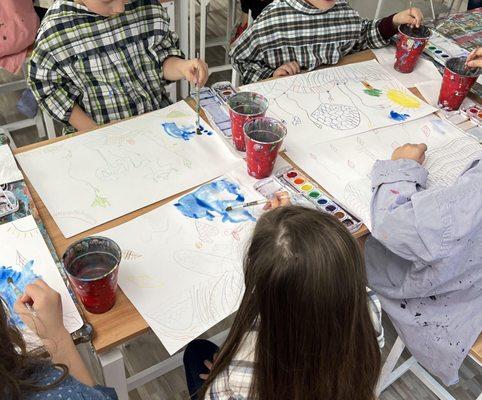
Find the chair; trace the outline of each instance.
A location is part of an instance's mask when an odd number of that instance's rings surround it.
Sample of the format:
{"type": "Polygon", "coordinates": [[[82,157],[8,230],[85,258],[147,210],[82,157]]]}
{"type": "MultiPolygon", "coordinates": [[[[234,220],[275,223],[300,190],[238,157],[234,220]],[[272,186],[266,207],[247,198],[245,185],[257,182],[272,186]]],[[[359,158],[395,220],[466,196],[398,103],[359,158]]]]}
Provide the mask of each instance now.
{"type": "MultiPolygon", "coordinates": [[[[237,70],[232,65],[232,74],[231,83],[234,88],[236,88],[239,86],[240,80],[239,74],[237,70]]],[[[252,25],[253,21],[254,21],[252,17],[252,12],[250,9],[248,12],[248,28],[252,25]]]]}
{"type": "MultiPolygon", "coordinates": [[[[395,342],[382,368],[377,388],[377,396],[405,373],[410,370],[416,376],[425,384],[425,386],[441,400],[456,400],[446,389],[431,376],[431,374],[422,367],[413,356],[403,363],[397,368],[395,370],[395,366],[400,358],[405,346],[405,345],[399,336],[395,342]]],[[[482,366],[482,360],[478,359],[475,355],[470,354],[469,356],[480,366],[482,366]]],[[[482,400],[482,393],[475,399],[478,400],[482,400]]],[[[482,336],[477,340],[482,342],[482,336]]]]}

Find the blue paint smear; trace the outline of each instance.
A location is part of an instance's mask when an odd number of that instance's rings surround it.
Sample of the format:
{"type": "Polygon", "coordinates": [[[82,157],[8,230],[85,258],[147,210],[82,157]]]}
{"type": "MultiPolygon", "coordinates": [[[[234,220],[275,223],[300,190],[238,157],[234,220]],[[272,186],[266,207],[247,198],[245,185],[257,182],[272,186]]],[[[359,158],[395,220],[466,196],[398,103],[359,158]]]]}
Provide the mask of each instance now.
{"type": "Polygon", "coordinates": [[[411,116],[408,114],[401,114],[391,110],[389,115],[391,119],[398,121],[404,121],[411,116]]]}
{"type": "Polygon", "coordinates": [[[29,260],[20,272],[11,267],[0,266],[0,294],[7,304],[10,311],[10,321],[19,328],[24,329],[25,325],[18,315],[19,314],[14,313],[13,308],[16,301],[17,297],[11,285],[6,281],[10,276],[19,290],[24,291],[26,286],[31,283],[40,278],[33,271],[34,260],[29,260]]]}
{"type": "Polygon", "coordinates": [[[182,197],[174,206],[187,217],[195,219],[201,219],[205,218],[211,221],[216,217],[221,217],[223,222],[227,222],[238,223],[246,221],[257,221],[247,210],[239,210],[226,212],[227,207],[243,204],[245,199],[238,185],[225,179],[221,179],[202,186],[195,191],[182,197]],[[235,199],[229,199],[223,200],[223,196],[231,198],[236,195],[235,199]]]}
{"type": "Polygon", "coordinates": [[[182,139],[186,141],[188,141],[191,137],[191,136],[195,135],[195,128],[192,126],[184,126],[180,127],[174,122],[170,122],[168,123],[163,123],[162,126],[165,132],[170,136],[177,139],[182,139]]]}

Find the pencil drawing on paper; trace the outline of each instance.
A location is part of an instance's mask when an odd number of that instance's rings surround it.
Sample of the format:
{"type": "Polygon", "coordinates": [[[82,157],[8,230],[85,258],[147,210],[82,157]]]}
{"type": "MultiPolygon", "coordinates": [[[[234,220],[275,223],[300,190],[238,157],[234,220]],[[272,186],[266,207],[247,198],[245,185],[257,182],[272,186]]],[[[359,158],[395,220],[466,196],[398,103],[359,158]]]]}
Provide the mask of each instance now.
{"type": "Polygon", "coordinates": [[[226,206],[232,206],[259,199],[260,195],[253,189],[251,178],[246,174],[244,164],[237,169],[200,187],[191,192],[140,217],[108,231],[102,234],[117,242],[126,252],[140,256],[122,260],[119,276],[119,285],[130,300],[144,317],[171,355],[196,337],[237,310],[244,286],[242,264],[245,248],[260,210],[246,209],[226,213],[226,206]]]}
{"type": "Polygon", "coordinates": [[[240,90],[257,92],[267,97],[270,103],[268,114],[274,117],[285,121],[288,126],[287,149],[289,154],[291,142],[308,149],[312,144],[336,139],[419,118],[435,111],[435,109],[420,100],[410,92],[375,61],[369,61],[352,65],[328,68],[294,76],[242,86],[240,90]]]}
{"type": "Polygon", "coordinates": [[[128,120],[19,154],[17,159],[65,237],[69,237],[212,179],[222,174],[239,160],[226,149],[223,140],[203,125],[201,135],[195,135],[194,124],[197,114],[184,102],[179,102],[168,107],[128,120]]]}

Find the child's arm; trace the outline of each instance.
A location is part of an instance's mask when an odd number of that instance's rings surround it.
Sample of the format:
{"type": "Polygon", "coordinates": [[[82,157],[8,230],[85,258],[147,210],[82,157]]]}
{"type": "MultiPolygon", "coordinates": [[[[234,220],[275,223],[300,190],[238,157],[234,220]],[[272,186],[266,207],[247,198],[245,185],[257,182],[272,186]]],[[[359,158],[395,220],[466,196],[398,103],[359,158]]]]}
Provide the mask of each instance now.
{"type": "Polygon", "coordinates": [[[83,130],[93,127],[92,120],[80,107],[76,105],[76,100],[80,97],[80,92],[60,66],[56,61],[48,49],[43,48],[43,42],[39,40],[32,54],[28,67],[27,76],[29,85],[40,107],[45,111],[53,118],[64,123],[71,123],[76,129],[83,130]]]}
{"type": "Polygon", "coordinates": [[[209,76],[208,67],[204,61],[199,59],[190,60],[186,60],[176,57],[168,57],[163,64],[163,74],[165,79],[169,81],[176,81],[181,79],[185,79],[193,84],[197,84],[201,87],[204,86],[209,76]]]}
{"type": "Polygon", "coordinates": [[[423,20],[423,16],[421,12],[418,8],[413,7],[411,8],[390,16],[383,18],[380,20],[362,20],[362,27],[360,37],[352,51],[355,52],[363,50],[367,48],[376,48],[383,47],[389,44],[390,38],[398,32],[398,27],[402,24],[412,24],[419,27],[423,20]]]}
{"type": "Polygon", "coordinates": [[[372,172],[372,185],[374,189],[371,206],[373,236],[392,252],[407,260],[421,262],[425,265],[446,257],[452,253],[458,244],[479,228],[482,220],[482,162],[477,160],[457,179],[456,183],[448,187],[426,190],[428,172],[421,164],[426,147],[425,145],[406,145],[395,151],[391,161],[377,161],[372,172]]]}
{"type": "Polygon", "coordinates": [[[247,29],[238,39],[235,46],[231,51],[230,55],[234,68],[240,73],[242,83],[247,84],[272,77],[275,71],[276,70],[270,67],[263,61],[261,45],[254,26],[247,29]]]}

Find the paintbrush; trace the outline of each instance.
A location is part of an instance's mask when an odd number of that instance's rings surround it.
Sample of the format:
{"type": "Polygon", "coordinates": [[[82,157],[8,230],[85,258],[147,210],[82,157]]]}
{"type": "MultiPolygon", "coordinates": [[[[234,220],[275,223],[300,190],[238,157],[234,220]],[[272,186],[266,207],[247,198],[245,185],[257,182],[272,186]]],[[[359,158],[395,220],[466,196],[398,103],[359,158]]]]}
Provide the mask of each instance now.
{"type": "MultiPolygon", "coordinates": [[[[8,284],[9,284],[12,286],[13,290],[17,297],[19,297],[23,296],[23,294],[21,290],[15,285],[12,278],[8,276],[7,280],[8,284]]],[[[30,303],[24,303],[25,306],[32,315],[36,317],[37,315],[36,311],[33,308],[30,303]]]]}
{"type": "MultiPolygon", "coordinates": [[[[232,206],[228,206],[225,211],[230,212],[228,211],[233,211],[253,206],[262,205],[271,202],[271,199],[263,199],[261,200],[253,201],[238,205],[232,206]]],[[[290,198],[289,194],[288,196],[281,196],[282,199],[289,198],[290,198]]]]}
{"type": "MultiPolygon", "coordinates": [[[[200,126],[200,95],[199,74],[199,69],[197,69],[196,72],[196,110],[197,116],[196,127],[196,131],[197,135],[201,135],[202,134],[200,126]]],[[[198,52],[197,57],[199,60],[199,54],[198,52]]]]}

